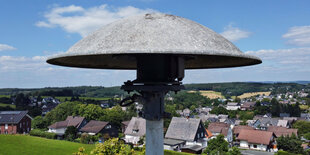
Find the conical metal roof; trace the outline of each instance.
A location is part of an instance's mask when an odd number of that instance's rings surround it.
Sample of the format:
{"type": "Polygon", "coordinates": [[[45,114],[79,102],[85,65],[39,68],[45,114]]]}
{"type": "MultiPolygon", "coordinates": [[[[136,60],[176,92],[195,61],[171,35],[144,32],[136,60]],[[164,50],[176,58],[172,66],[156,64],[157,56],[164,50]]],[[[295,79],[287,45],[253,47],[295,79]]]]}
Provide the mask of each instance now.
{"type": "Polygon", "coordinates": [[[228,40],[210,29],[193,21],[177,16],[159,13],[155,13],[136,16],[119,20],[105,26],[84,38],[78,42],[65,53],[50,57],[47,62],[52,64],[73,67],[111,69],[136,69],[136,60],[134,56],[144,54],[148,55],[155,54],[168,54],[185,56],[185,69],[192,69],[234,67],[258,64],[262,62],[260,59],[254,56],[247,55],[242,52],[228,40]]]}

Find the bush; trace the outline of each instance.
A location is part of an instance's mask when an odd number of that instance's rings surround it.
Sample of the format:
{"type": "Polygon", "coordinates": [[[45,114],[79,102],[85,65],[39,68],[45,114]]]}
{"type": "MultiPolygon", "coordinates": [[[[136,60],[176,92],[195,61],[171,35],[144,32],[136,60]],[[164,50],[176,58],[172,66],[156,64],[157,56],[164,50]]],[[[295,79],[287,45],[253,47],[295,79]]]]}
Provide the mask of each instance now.
{"type": "Polygon", "coordinates": [[[282,150],[280,150],[276,153],[274,154],[277,155],[294,155],[294,153],[290,153],[282,150]]]}
{"type": "Polygon", "coordinates": [[[56,134],[55,133],[51,133],[43,131],[36,129],[31,130],[29,133],[32,137],[33,136],[42,137],[50,139],[55,139],[56,138],[56,134]]]}

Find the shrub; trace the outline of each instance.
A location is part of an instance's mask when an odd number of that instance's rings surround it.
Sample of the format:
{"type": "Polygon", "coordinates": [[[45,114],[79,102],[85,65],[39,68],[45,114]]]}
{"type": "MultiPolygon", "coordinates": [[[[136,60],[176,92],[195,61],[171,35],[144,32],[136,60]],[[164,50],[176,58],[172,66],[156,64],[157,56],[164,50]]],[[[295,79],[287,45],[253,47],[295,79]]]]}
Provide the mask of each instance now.
{"type": "Polygon", "coordinates": [[[32,137],[33,136],[42,137],[50,139],[55,139],[56,138],[56,134],[55,133],[51,133],[43,131],[36,129],[31,130],[29,133],[32,137]]]}

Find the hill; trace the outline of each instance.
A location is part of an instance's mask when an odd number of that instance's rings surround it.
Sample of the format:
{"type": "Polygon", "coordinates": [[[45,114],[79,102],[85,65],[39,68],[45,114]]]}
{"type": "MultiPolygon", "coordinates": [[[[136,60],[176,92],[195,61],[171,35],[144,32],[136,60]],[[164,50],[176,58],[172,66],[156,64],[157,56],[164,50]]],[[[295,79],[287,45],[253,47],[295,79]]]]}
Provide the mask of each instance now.
{"type": "Polygon", "coordinates": [[[69,155],[73,153],[78,151],[78,148],[83,147],[85,148],[87,153],[89,154],[89,152],[96,146],[94,145],[90,145],[77,143],[61,140],[55,140],[47,139],[36,137],[24,135],[0,135],[0,155],[69,155]]]}
{"type": "MultiPolygon", "coordinates": [[[[241,95],[245,93],[258,92],[267,92],[271,91],[271,94],[284,93],[291,91],[291,92],[298,91],[305,88],[310,89],[310,84],[304,84],[308,83],[304,81],[303,82],[293,83],[295,82],[289,83],[284,83],[280,82],[276,83],[256,82],[239,82],[217,83],[207,83],[189,84],[185,84],[186,90],[191,91],[191,90],[196,91],[204,91],[210,94],[210,91],[214,91],[226,97],[226,98],[232,96],[237,96],[241,95]],[[299,83],[304,83],[300,85],[299,83]]],[[[113,87],[91,86],[80,86],[78,87],[56,87],[38,88],[28,89],[10,88],[6,88],[0,89],[0,96],[7,95],[13,95],[19,93],[29,94],[37,96],[39,95],[44,96],[61,96],[65,97],[78,95],[82,97],[113,97],[116,95],[120,96],[128,93],[121,90],[119,86],[113,87]]]]}

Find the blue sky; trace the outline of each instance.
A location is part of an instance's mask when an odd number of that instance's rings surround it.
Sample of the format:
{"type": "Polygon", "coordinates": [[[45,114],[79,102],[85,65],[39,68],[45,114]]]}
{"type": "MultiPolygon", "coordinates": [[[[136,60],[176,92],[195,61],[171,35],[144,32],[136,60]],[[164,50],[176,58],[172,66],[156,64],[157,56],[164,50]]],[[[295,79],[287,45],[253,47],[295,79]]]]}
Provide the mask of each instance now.
{"type": "Polygon", "coordinates": [[[293,1],[289,0],[262,0],[258,1],[238,0],[219,0],[215,1],[207,0],[186,1],[182,0],[88,0],[55,0],[51,1],[33,0],[24,1],[10,0],[0,0],[0,88],[27,88],[55,86],[73,86],[84,85],[109,86],[120,85],[128,79],[135,79],[135,71],[120,71],[81,69],[54,66],[44,63],[47,56],[63,52],[91,32],[109,23],[122,18],[148,12],[161,12],[184,17],[208,27],[221,34],[232,42],[244,52],[250,54],[258,56],[263,59],[263,64],[254,66],[236,68],[186,71],[185,83],[198,83],[244,81],[279,81],[310,80],[310,1],[306,0],[293,1]]]}

